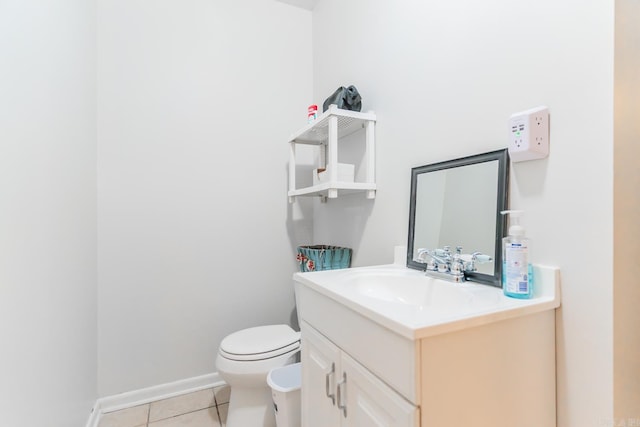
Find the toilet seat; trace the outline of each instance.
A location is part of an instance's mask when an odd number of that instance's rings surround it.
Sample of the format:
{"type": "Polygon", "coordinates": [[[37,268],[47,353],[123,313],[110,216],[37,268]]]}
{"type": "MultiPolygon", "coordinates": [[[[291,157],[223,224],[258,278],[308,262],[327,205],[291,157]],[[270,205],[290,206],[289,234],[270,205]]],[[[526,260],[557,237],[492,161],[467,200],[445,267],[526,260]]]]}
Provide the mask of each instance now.
{"type": "Polygon", "coordinates": [[[272,358],[291,352],[296,352],[300,347],[300,333],[295,331],[287,325],[269,325],[245,329],[231,334],[224,338],[221,342],[219,352],[221,356],[227,359],[239,361],[254,361],[272,358]]]}

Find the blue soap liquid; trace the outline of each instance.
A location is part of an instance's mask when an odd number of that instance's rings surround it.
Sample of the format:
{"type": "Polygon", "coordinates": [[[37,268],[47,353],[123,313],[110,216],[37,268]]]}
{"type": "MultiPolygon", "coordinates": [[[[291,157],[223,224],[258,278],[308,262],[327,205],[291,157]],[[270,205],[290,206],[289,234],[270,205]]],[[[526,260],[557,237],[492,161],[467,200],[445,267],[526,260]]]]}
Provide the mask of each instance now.
{"type": "Polygon", "coordinates": [[[502,275],[502,283],[503,291],[505,295],[513,298],[524,299],[529,299],[533,297],[533,272],[532,265],[528,263],[528,271],[526,276],[519,278],[513,280],[518,280],[517,290],[513,291],[509,291],[507,288],[507,269],[506,262],[507,261],[503,262],[502,275]]]}

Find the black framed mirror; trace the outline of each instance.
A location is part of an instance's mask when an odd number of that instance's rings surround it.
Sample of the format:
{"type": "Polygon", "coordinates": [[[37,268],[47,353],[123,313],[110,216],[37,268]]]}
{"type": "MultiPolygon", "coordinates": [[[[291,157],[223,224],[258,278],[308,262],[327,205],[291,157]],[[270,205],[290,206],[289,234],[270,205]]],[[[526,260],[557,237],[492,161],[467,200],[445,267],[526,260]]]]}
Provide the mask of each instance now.
{"type": "Polygon", "coordinates": [[[476,271],[464,273],[465,279],[490,285],[501,287],[502,261],[501,241],[506,232],[506,220],[500,212],[507,209],[509,166],[508,151],[504,149],[412,168],[409,226],[407,253],[407,268],[425,270],[425,264],[415,260],[418,250],[424,248],[433,250],[447,246],[453,249],[461,245],[463,254],[482,253],[490,256],[493,261],[476,264],[476,271]]]}

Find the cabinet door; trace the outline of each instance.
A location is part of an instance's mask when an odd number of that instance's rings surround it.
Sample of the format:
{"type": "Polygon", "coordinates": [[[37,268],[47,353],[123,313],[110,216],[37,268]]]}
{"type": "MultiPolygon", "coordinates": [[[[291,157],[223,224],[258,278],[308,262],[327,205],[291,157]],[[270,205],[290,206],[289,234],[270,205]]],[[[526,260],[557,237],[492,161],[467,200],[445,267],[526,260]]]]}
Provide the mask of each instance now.
{"type": "Polygon", "coordinates": [[[302,408],[302,427],[338,427],[340,422],[340,414],[337,409],[335,396],[337,377],[340,370],[340,352],[338,348],[314,329],[304,322],[301,322],[302,342],[301,356],[302,370],[301,404],[302,408]]]}
{"type": "Polygon", "coordinates": [[[341,358],[342,372],[339,385],[339,403],[343,427],[419,427],[419,409],[405,399],[356,361],[343,352],[341,358]]]}

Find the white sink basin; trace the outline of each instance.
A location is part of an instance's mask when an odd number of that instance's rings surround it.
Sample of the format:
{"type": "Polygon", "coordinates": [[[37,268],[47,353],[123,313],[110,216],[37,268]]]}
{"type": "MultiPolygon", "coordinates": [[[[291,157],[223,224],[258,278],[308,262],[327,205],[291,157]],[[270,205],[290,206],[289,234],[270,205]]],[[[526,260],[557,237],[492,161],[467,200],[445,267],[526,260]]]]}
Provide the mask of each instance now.
{"type": "Polygon", "coordinates": [[[534,267],[536,296],[529,300],[519,300],[504,296],[500,288],[471,282],[455,283],[425,276],[424,272],[397,265],[377,266],[294,274],[295,281],[346,306],[372,320],[406,337],[414,339],[517,316],[559,307],[559,270],[547,267],[534,267]]]}
{"type": "Polygon", "coordinates": [[[410,270],[402,270],[375,269],[348,273],[343,276],[346,286],[342,291],[346,295],[350,295],[355,299],[362,298],[382,301],[386,303],[400,305],[399,309],[449,311],[461,306],[465,307],[495,305],[501,295],[493,289],[488,287],[474,286],[467,284],[456,284],[428,277],[421,273],[410,270]]]}

